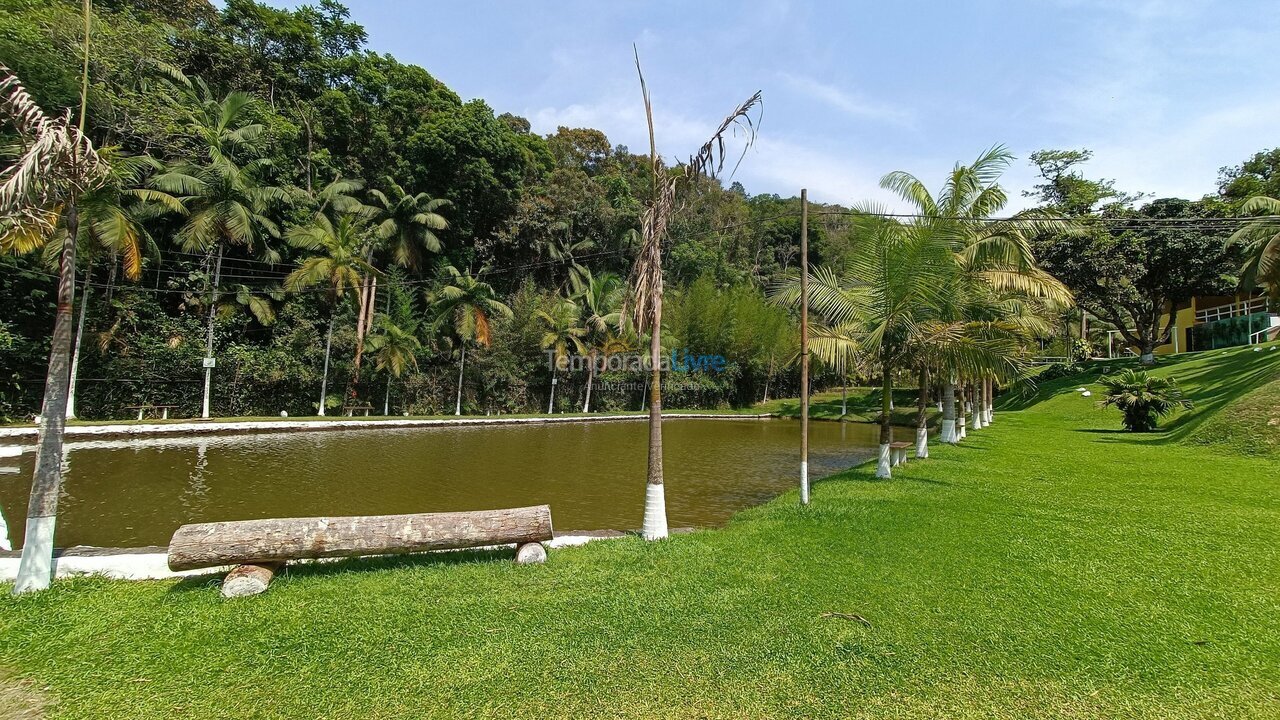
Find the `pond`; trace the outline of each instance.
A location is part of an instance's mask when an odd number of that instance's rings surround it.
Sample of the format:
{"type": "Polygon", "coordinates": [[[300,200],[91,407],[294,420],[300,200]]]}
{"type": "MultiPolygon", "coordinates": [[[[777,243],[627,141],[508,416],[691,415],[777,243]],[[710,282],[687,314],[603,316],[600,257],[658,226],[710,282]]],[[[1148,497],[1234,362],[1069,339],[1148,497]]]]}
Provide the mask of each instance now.
{"type": "MultiPolygon", "coordinates": [[[[641,525],[647,443],[645,422],[624,422],[350,430],[79,441],[70,444],[57,533],[58,545],[125,547],[167,544],[174,530],[183,523],[273,517],[460,511],[549,503],[556,530],[633,529],[641,525]]],[[[719,526],[743,508],[766,501],[798,484],[799,421],[778,419],[670,419],[664,425],[666,493],[670,526],[719,526]]],[[[811,477],[820,478],[873,456],[878,429],[868,424],[813,422],[811,426],[811,477]]],[[[33,447],[18,458],[0,458],[0,504],[15,550],[20,543],[34,461],[33,447]]]]}

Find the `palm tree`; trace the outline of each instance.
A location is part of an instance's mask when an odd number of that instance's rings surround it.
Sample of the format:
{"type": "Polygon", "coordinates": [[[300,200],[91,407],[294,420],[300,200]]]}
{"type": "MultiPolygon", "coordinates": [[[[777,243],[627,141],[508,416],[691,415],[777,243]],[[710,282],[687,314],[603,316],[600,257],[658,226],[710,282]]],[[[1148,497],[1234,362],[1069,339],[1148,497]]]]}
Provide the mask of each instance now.
{"type": "Polygon", "coordinates": [[[368,347],[375,360],[375,369],[389,373],[384,396],[384,416],[389,415],[389,401],[391,377],[400,378],[410,366],[416,371],[418,367],[416,356],[422,345],[412,330],[399,327],[383,316],[378,332],[369,337],[368,347]]]}
{"type": "MultiPolygon", "coordinates": [[[[364,286],[365,278],[378,272],[365,259],[369,238],[368,229],[357,215],[339,212],[336,223],[322,212],[317,212],[310,224],[294,227],[288,232],[287,239],[291,246],[316,252],[305,260],[285,279],[284,288],[292,292],[322,284],[328,287],[330,309],[326,338],[324,362],[317,414],[324,417],[326,409],[327,384],[334,319],[337,313],[337,306],[348,289],[357,290],[364,286]]],[[[363,318],[365,308],[362,304],[357,313],[363,318]]]]}
{"type": "Polygon", "coordinates": [[[580,323],[581,310],[573,301],[561,298],[548,309],[538,311],[537,316],[543,325],[544,331],[541,340],[541,347],[548,352],[552,375],[547,413],[551,415],[554,411],[554,399],[558,370],[565,365],[572,350],[580,355],[586,352],[585,338],[589,335],[589,329],[580,323]]]}
{"type": "Polygon", "coordinates": [[[1243,214],[1260,216],[1241,227],[1231,236],[1230,242],[1245,245],[1246,261],[1243,265],[1240,286],[1249,290],[1260,284],[1267,287],[1272,296],[1280,293],[1280,284],[1277,280],[1280,275],[1280,200],[1264,196],[1255,196],[1248,199],[1240,209],[1243,214]]]}
{"type": "Polygon", "coordinates": [[[584,325],[587,331],[586,339],[589,361],[588,378],[583,409],[584,414],[590,412],[593,384],[599,356],[604,349],[616,346],[617,342],[615,331],[619,331],[622,318],[619,308],[622,300],[623,284],[620,277],[610,272],[604,272],[597,276],[584,269],[580,282],[580,290],[575,297],[581,301],[584,315],[584,325]]]}
{"type": "Polygon", "coordinates": [[[209,418],[215,320],[223,254],[227,245],[243,246],[273,262],[279,257],[263,242],[264,236],[279,237],[279,228],[266,214],[272,204],[289,202],[290,196],[285,189],[265,184],[262,179],[272,165],[270,160],[258,156],[267,130],[263,124],[250,122],[248,115],[255,101],[250,94],[233,91],[219,101],[214,99],[206,86],[198,78],[192,81],[175,72],[175,77],[183,83],[191,103],[187,127],[202,147],[203,159],[186,161],[153,178],[152,185],[157,189],[183,197],[189,212],[188,219],[176,234],[176,240],[184,251],[208,253],[213,265],[206,344],[205,378],[201,417],[209,418]]]}
{"type": "MultiPolygon", "coordinates": [[[[112,148],[103,148],[97,152],[106,165],[107,171],[99,186],[83,194],[78,201],[77,257],[85,259],[79,313],[72,354],[67,417],[75,418],[76,383],[93,268],[104,254],[111,262],[111,278],[121,267],[129,280],[137,280],[141,275],[144,254],[158,255],[158,250],[142,222],[168,212],[185,213],[185,208],[178,199],[168,194],[145,187],[146,176],[163,166],[150,156],[123,156],[112,148]]],[[[35,249],[30,243],[43,242],[47,264],[56,268],[67,231],[64,218],[60,218],[53,233],[47,236],[13,237],[10,242],[0,241],[5,250],[20,253],[35,249]],[[10,247],[11,242],[21,242],[10,247]]]]}
{"type": "Polygon", "coordinates": [[[426,193],[409,194],[391,178],[386,177],[388,193],[373,188],[368,192],[374,203],[372,208],[377,237],[382,241],[393,262],[403,267],[417,269],[422,263],[422,250],[436,254],[442,252],[443,246],[435,231],[448,229],[448,221],[439,211],[452,206],[448,199],[433,199],[426,193]]]}
{"type": "Polygon", "coordinates": [[[1180,408],[1189,410],[1193,406],[1191,401],[1184,396],[1173,378],[1151,376],[1147,372],[1128,368],[1114,375],[1102,377],[1099,382],[1105,386],[1107,395],[1099,403],[1100,407],[1114,406],[1123,412],[1123,426],[1130,432],[1149,432],[1156,429],[1158,419],[1180,408]]]}
{"type": "Polygon", "coordinates": [[[627,295],[628,308],[638,334],[649,334],[650,383],[649,400],[649,434],[645,506],[642,534],[647,541],[664,538],[668,535],[663,472],[661,397],[661,379],[663,272],[663,244],[666,240],[668,221],[677,203],[677,191],[704,176],[714,177],[722,169],[725,159],[726,135],[737,129],[745,130],[747,147],[753,142],[756,124],[750,113],[761,103],[761,94],[756,92],[727,116],[708,141],[674,173],[667,173],[657,152],[651,100],[636,51],[636,63],[646,114],[650,145],[649,168],[651,191],[641,216],[641,246],[631,273],[627,295]]]}
{"type": "MultiPolygon", "coordinates": [[[[939,294],[938,320],[953,323],[968,320],[966,302],[976,294],[990,293],[998,297],[1020,297],[1056,306],[1069,305],[1071,294],[1061,283],[1037,267],[1028,240],[1033,234],[1050,230],[1074,232],[1075,227],[1052,221],[1061,220],[1042,210],[1023,211],[1007,219],[991,220],[1007,203],[1007,196],[997,181],[1014,157],[1006,148],[997,145],[984,152],[970,165],[957,164],[936,197],[912,174],[900,171],[887,174],[881,181],[881,186],[894,192],[913,206],[919,231],[932,233],[949,246],[955,268],[942,279],[946,285],[939,294]]],[[[945,379],[941,441],[953,444],[958,438],[955,398],[956,371],[946,367],[937,369],[945,379]]],[[[981,373],[977,380],[985,383],[986,375],[981,373]]]]}
{"type": "Polygon", "coordinates": [[[492,286],[472,276],[470,272],[462,272],[450,265],[443,265],[441,269],[444,285],[429,298],[433,309],[436,325],[448,323],[459,343],[460,357],[455,415],[461,415],[461,403],[467,344],[472,343],[482,347],[489,347],[492,342],[492,321],[495,316],[509,318],[513,315],[511,309],[497,299],[496,293],[492,286]]]}
{"type": "Polygon", "coordinates": [[[49,117],[33,100],[10,69],[0,64],[0,115],[10,122],[22,142],[21,156],[0,170],[0,244],[6,245],[52,232],[60,214],[65,228],[59,272],[58,301],[46,378],[36,459],[26,523],[23,552],[13,591],[15,595],[47,588],[51,582],[54,531],[61,480],[62,449],[68,391],[76,244],[79,233],[79,199],[102,183],[108,170],[84,132],[88,81],[90,4],[84,0],[84,57],[79,125],[72,126],[69,113],[61,118],[49,117]]]}

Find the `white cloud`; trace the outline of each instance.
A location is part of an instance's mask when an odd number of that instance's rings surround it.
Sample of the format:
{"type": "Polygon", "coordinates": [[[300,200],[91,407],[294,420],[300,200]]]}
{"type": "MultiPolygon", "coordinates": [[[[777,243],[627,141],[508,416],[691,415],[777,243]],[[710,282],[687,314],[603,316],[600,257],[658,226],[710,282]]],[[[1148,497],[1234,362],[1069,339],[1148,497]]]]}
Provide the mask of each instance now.
{"type": "Polygon", "coordinates": [[[799,76],[788,73],[780,73],[779,77],[794,90],[801,94],[824,103],[854,118],[878,121],[901,126],[912,126],[916,122],[913,114],[907,110],[888,103],[871,100],[835,86],[818,81],[810,77],[799,76]]]}

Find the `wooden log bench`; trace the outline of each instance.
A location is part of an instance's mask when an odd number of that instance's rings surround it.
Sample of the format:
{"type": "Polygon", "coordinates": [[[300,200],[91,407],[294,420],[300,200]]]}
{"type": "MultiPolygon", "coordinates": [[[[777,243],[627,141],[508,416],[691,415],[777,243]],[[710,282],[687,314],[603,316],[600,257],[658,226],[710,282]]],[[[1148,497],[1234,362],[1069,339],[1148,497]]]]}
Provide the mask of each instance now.
{"type": "Polygon", "coordinates": [[[411,553],[515,544],[517,563],[544,563],[547,549],[541,544],[553,538],[550,507],[543,505],[520,508],[463,512],[368,516],[268,519],[190,524],[178,528],[169,544],[167,560],[170,569],[176,571],[233,565],[223,584],[223,596],[232,597],[262,593],[285,563],[295,560],[411,553]]]}
{"type": "Polygon", "coordinates": [[[892,466],[897,466],[907,462],[908,456],[908,449],[914,446],[909,442],[898,441],[889,443],[891,454],[891,462],[892,466]]]}

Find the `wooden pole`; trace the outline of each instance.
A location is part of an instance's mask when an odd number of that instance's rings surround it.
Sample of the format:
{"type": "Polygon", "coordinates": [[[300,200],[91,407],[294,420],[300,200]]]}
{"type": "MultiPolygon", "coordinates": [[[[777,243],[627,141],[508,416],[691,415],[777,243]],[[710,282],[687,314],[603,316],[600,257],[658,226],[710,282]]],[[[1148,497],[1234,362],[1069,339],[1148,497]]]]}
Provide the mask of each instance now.
{"type": "Polygon", "coordinates": [[[808,214],[807,189],[802,189],[800,194],[801,210],[800,248],[801,284],[801,345],[800,349],[801,373],[801,503],[806,506],[809,502],[810,489],[808,474],[809,388],[808,306],[808,214]]]}

